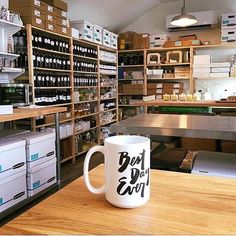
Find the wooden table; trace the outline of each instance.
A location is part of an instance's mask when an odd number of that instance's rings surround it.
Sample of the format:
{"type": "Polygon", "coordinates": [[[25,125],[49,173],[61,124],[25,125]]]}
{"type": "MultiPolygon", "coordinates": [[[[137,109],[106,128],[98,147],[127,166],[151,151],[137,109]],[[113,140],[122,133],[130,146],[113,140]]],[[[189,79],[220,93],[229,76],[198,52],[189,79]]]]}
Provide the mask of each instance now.
{"type": "MultiPolygon", "coordinates": [[[[236,234],[236,181],[232,179],[228,179],[205,176],[201,176],[182,173],[155,170],[151,170],[151,199],[147,204],[141,207],[133,209],[121,209],[113,206],[106,202],[103,195],[95,195],[90,193],[86,188],[82,178],[76,180],[67,186],[2,227],[0,230],[0,234],[155,234],[153,235],[162,234],[210,234],[214,235],[219,234],[236,234]]],[[[103,164],[89,172],[94,185],[99,187],[103,182],[103,164]]]]}

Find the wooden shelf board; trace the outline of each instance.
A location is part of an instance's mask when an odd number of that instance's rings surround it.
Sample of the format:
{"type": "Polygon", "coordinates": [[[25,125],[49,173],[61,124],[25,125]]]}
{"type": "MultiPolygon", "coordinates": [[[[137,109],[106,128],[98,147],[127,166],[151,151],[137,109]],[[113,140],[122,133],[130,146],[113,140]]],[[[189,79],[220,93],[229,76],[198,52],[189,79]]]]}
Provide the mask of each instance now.
{"type": "Polygon", "coordinates": [[[106,98],[100,99],[100,101],[111,100],[113,100],[117,98],[118,97],[109,97],[111,98],[106,98]]]}
{"type": "Polygon", "coordinates": [[[72,71],[75,73],[84,74],[90,74],[97,75],[99,73],[97,72],[92,72],[78,71],[74,71],[76,70],[72,71]]]}
{"type": "Polygon", "coordinates": [[[71,71],[72,70],[68,70],[56,69],[48,68],[34,67],[34,70],[51,71],[60,72],[70,73],[71,71]]]}
{"type": "Polygon", "coordinates": [[[35,87],[35,89],[49,90],[48,89],[50,90],[57,89],[59,90],[64,89],[72,89],[72,87],[35,87]]]}
{"type": "Polygon", "coordinates": [[[70,156],[65,158],[64,158],[61,160],[60,161],[61,164],[65,162],[73,159],[74,157],[75,156],[70,156]]]}
{"type": "Polygon", "coordinates": [[[99,60],[96,58],[84,56],[80,56],[80,55],[73,54],[73,56],[79,58],[88,60],[97,61],[99,60]]]}
{"type": "Polygon", "coordinates": [[[38,47],[33,47],[33,49],[46,52],[57,54],[69,56],[72,54],[69,53],[61,52],[48,49],[46,49],[38,47]]]}
{"type": "Polygon", "coordinates": [[[114,118],[113,120],[104,124],[101,124],[101,126],[105,126],[111,124],[118,121],[116,119],[115,120],[114,118]]]}
{"type": "Polygon", "coordinates": [[[94,99],[96,100],[88,100],[84,101],[74,102],[74,104],[88,103],[93,102],[98,102],[98,99],[94,99]]]}
{"type": "Polygon", "coordinates": [[[114,111],[117,109],[115,108],[111,108],[113,109],[109,109],[105,111],[101,111],[100,114],[101,114],[114,111]]]}
{"type": "Polygon", "coordinates": [[[81,119],[86,117],[95,116],[99,114],[100,113],[91,113],[91,114],[79,116],[77,116],[73,119],[81,119]]]}
{"type": "Polygon", "coordinates": [[[120,65],[119,64],[118,68],[131,68],[135,67],[133,68],[138,67],[144,67],[144,64],[139,64],[141,65],[122,65],[124,66],[120,65]]]}
{"type": "Polygon", "coordinates": [[[76,131],[75,134],[76,135],[86,132],[92,130],[99,128],[99,126],[97,126],[86,130],[80,131],[76,131]]]}
{"type": "Polygon", "coordinates": [[[190,63],[167,63],[163,64],[159,63],[155,63],[151,64],[147,64],[147,66],[151,67],[152,66],[160,66],[158,67],[167,66],[181,66],[190,65],[190,63]]]}
{"type": "Polygon", "coordinates": [[[129,50],[119,50],[118,53],[132,53],[139,52],[143,52],[146,50],[144,49],[133,49],[129,50]]]}
{"type": "Polygon", "coordinates": [[[92,88],[98,88],[98,86],[74,86],[75,89],[82,89],[89,88],[87,89],[92,88]]]}
{"type": "MultiPolygon", "coordinates": [[[[54,122],[52,123],[48,123],[36,126],[34,127],[38,129],[39,128],[51,126],[55,124],[54,122]]],[[[69,119],[63,120],[59,122],[60,124],[68,122],[73,120],[73,118],[71,118],[69,119]]]]}

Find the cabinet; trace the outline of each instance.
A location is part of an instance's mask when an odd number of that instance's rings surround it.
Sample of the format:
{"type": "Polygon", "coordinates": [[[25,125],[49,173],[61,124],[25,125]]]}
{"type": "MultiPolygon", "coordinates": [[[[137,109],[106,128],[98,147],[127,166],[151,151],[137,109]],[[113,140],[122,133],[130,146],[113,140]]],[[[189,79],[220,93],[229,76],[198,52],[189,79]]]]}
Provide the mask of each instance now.
{"type": "Polygon", "coordinates": [[[21,25],[0,19],[0,60],[1,58],[0,65],[0,83],[9,83],[14,79],[23,73],[24,73],[24,69],[16,68],[14,68],[14,61],[19,55],[13,53],[14,50],[12,46],[13,42],[12,35],[21,29],[22,25],[21,25]]]}
{"type": "Polygon", "coordinates": [[[147,95],[147,77],[145,72],[146,70],[146,51],[143,49],[139,49],[137,50],[127,50],[119,51],[118,62],[118,66],[119,74],[118,72],[119,92],[119,97],[120,119],[124,119],[128,117],[136,115],[138,111],[137,107],[131,104],[133,99],[142,99],[143,95],[147,95]]]}
{"type": "MultiPolygon", "coordinates": [[[[133,107],[132,103],[132,99],[140,100],[143,96],[141,95],[155,95],[156,99],[162,99],[164,94],[180,94],[183,92],[192,94],[196,91],[199,91],[203,93],[209,90],[212,95],[212,100],[218,100],[222,98],[219,94],[230,92],[231,95],[236,94],[235,87],[236,77],[231,75],[231,77],[224,77],[219,74],[219,77],[207,77],[203,78],[199,77],[194,77],[193,73],[194,61],[194,55],[210,55],[212,63],[225,62],[230,62],[230,65],[235,64],[236,45],[233,43],[226,43],[228,44],[213,45],[191,46],[184,47],[162,48],[135,50],[122,50],[118,52],[119,58],[119,107],[123,114],[128,107],[133,107]],[[135,71],[139,71],[140,76],[142,72],[142,77],[141,81],[134,77],[135,71]],[[133,91],[135,91],[135,97],[133,91]]],[[[130,112],[127,116],[123,116],[123,118],[137,114],[134,112],[130,112]]]]}

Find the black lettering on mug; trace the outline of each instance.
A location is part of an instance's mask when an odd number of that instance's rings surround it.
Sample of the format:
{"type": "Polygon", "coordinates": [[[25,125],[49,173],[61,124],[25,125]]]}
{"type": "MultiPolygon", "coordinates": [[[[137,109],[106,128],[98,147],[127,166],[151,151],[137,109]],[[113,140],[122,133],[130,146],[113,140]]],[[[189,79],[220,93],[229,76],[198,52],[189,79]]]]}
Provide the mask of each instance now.
{"type": "Polygon", "coordinates": [[[144,164],[144,162],[145,154],[145,150],[143,148],[143,150],[138,156],[134,157],[131,158],[128,152],[119,152],[120,156],[119,161],[120,168],[117,170],[121,173],[125,171],[130,165],[134,168],[130,168],[130,181],[128,181],[126,176],[121,177],[119,180],[119,184],[117,188],[117,193],[120,195],[124,195],[126,194],[131,195],[134,193],[140,193],[140,197],[144,197],[145,190],[145,186],[149,186],[149,166],[146,170],[144,164]],[[136,168],[135,165],[139,165],[141,162],[141,167],[136,168]],[[139,180],[143,180],[141,181],[139,183],[139,180]],[[145,179],[146,176],[146,181],[145,179]]]}

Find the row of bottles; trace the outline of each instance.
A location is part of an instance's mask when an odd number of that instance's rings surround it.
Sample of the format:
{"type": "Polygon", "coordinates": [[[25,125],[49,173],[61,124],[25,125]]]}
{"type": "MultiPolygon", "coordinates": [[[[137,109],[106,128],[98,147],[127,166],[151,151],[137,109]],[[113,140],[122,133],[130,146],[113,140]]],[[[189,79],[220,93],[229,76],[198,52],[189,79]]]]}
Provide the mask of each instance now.
{"type": "Polygon", "coordinates": [[[78,71],[91,72],[96,72],[97,70],[97,63],[92,61],[88,61],[84,60],[74,59],[74,65],[73,63],[74,69],[74,71],[78,71]]]}
{"type": "Polygon", "coordinates": [[[22,68],[28,67],[28,56],[26,52],[22,53],[20,53],[18,58],[16,58],[15,63],[15,67],[22,68]]]}
{"type": "Polygon", "coordinates": [[[70,76],[67,74],[62,74],[48,73],[36,72],[34,75],[34,86],[37,87],[69,87],[70,85],[70,76]]]}
{"type": "Polygon", "coordinates": [[[88,57],[97,58],[97,50],[91,47],[86,46],[78,45],[75,44],[73,47],[73,51],[74,55],[76,55],[88,57]]]}
{"type": "Polygon", "coordinates": [[[71,99],[70,90],[35,90],[35,105],[54,105],[59,104],[70,103],[71,101],[71,99]]]}
{"type": "Polygon", "coordinates": [[[79,86],[98,86],[98,80],[97,75],[90,75],[84,74],[86,75],[81,74],[83,75],[75,75],[74,78],[74,86],[78,87],[79,86]]]}
{"type": "Polygon", "coordinates": [[[54,55],[49,53],[47,54],[38,52],[34,52],[33,57],[33,66],[35,67],[42,68],[59,69],[66,70],[70,70],[70,58],[65,56],[54,55]]]}
{"type": "Polygon", "coordinates": [[[19,50],[23,50],[22,49],[27,47],[27,42],[26,31],[24,30],[20,30],[22,31],[19,31],[15,34],[13,35],[14,47],[15,50],[14,50],[16,54],[19,50]]]}
{"type": "Polygon", "coordinates": [[[46,33],[35,31],[33,31],[32,34],[32,46],[35,47],[51,50],[52,50],[65,53],[69,53],[69,44],[68,39],[56,36],[57,35],[50,35],[46,33]]]}

